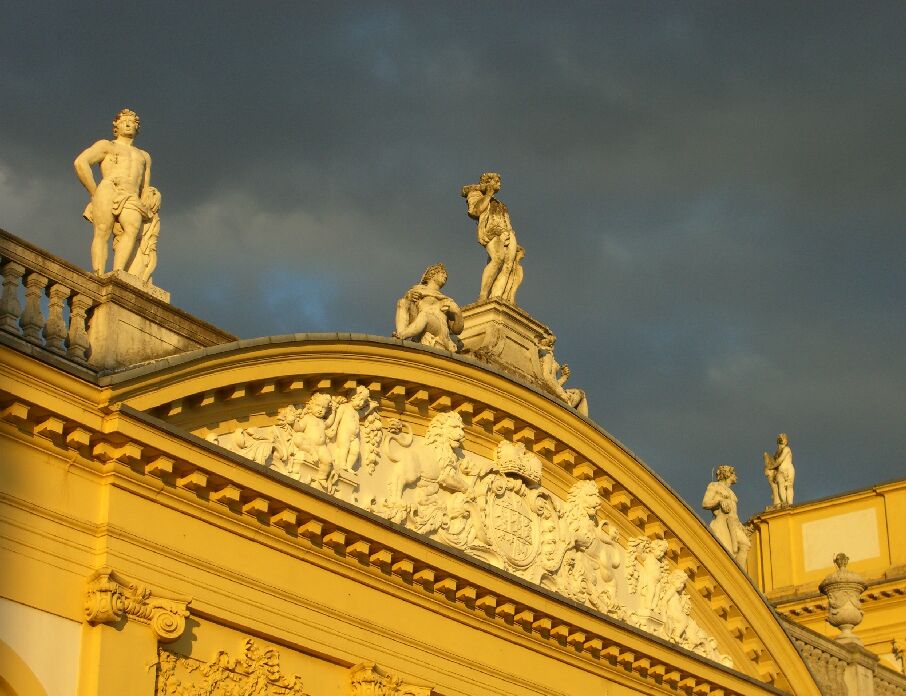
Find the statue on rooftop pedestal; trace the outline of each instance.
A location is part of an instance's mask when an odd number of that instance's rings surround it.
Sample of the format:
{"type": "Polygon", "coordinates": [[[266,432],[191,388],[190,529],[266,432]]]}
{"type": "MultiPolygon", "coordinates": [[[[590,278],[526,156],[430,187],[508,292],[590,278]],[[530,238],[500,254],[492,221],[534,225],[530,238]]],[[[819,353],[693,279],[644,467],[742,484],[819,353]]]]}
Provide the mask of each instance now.
{"type": "Polygon", "coordinates": [[[785,433],[780,433],[777,438],[777,449],[773,456],[765,451],[763,455],[764,461],[764,471],[771,488],[773,503],[775,508],[793,505],[795,470],[793,466],[793,458],[788,437],[785,433]]]}
{"type": "Polygon", "coordinates": [[[465,185],[460,193],[467,201],[469,216],[478,221],[477,234],[479,243],[485,247],[489,258],[482,275],[478,303],[495,298],[515,305],[515,295],[524,274],[520,264],[525,252],[518,244],[506,206],[495,197],[501,186],[500,174],[486,171],[481,177],[478,184],[465,185]]]}
{"type": "Polygon", "coordinates": [[[459,342],[455,335],[463,330],[463,315],[456,302],[441,292],[448,278],[444,264],[439,263],[427,268],[419,284],[412,287],[397,303],[394,337],[413,340],[429,346],[438,346],[455,353],[459,348],[459,342]]]}
{"type": "Polygon", "coordinates": [[[709,525],[711,530],[720,542],[730,553],[739,565],[744,568],[750,544],[747,531],[738,517],[737,497],[730,487],[736,482],[735,468],[723,465],[718,467],[716,473],[717,481],[709,483],[702,502],[702,507],[713,512],[714,518],[709,525]]]}
{"type": "Polygon", "coordinates": [[[159,223],[157,212],[160,205],[160,193],[150,185],[151,159],[148,153],[135,147],[133,142],[141,124],[137,114],[129,109],[122,109],[113,120],[113,140],[99,140],[76,157],[74,165],[77,176],[92,198],[82,214],[94,227],[94,237],[91,247],[92,272],[101,276],[105,271],[108,254],[108,243],[112,234],[114,252],[113,271],[127,271],[140,275],[147,283],[156,261],[156,240],[159,223]],[[130,266],[143,225],[147,230],[148,241],[142,259],[133,271],[130,266]],[[92,166],[100,164],[101,182],[95,182],[92,166]]]}

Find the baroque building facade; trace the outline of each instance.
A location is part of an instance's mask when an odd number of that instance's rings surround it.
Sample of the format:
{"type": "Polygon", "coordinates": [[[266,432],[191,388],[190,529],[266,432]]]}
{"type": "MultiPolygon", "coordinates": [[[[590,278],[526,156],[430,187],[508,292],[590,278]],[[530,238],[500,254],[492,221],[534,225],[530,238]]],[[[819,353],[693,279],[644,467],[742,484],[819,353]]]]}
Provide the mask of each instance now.
{"type": "MultiPolygon", "coordinates": [[[[169,305],[167,293],[120,267],[109,273],[84,271],[5,232],[0,233],[0,412],[2,567],[0,594],[0,695],[266,695],[693,694],[699,696],[817,694],[836,668],[848,679],[855,653],[806,628],[792,628],[766,600],[780,585],[764,585],[771,563],[761,530],[749,576],[685,502],[629,450],[588,418],[586,392],[566,385],[570,372],[553,358],[553,333],[515,304],[523,257],[505,207],[496,198],[501,178],[491,173],[462,191],[489,257],[479,302],[461,308],[443,293],[447,269],[436,263],[397,304],[396,338],[348,334],[294,334],[242,341],[169,305]]],[[[906,681],[893,670],[869,663],[857,676],[877,694],[906,694],[906,681]]]]}

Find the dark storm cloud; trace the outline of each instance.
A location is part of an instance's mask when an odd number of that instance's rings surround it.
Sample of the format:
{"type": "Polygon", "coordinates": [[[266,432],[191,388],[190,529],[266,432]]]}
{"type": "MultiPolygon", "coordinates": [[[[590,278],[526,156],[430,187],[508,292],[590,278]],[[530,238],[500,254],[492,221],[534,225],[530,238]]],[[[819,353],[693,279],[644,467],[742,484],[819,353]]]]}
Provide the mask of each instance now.
{"type": "Polygon", "coordinates": [[[740,468],[741,508],[752,514],[769,500],[759,458],[781,429],[790,432],[798,469],[797,496],[807,499],[906,475],[906,300],[904,223],[906,211],[906,53],[902,41],[906,12],[901,4],[673,4],[383,3],[251,6],[241,3],[60,6],[31,3],[5,9],[0,33],[0,226],[75,262],[86,263],[89,229],[78,217],[86,197],[71,171],[72,157],[94,139],[107,136],[113,113],[128,104],[143,116],[139,144],[154,156],[153,180],[165,196],[157,283],[173,292],[174,303],[243,336],[311,330],[391,331],[393,303],[429,263],[444,259],[450,270],[449,292],[464,303],[475,297],[484,257],[457,191],[488,168],[503,172],[503,193],[527,256],[520,304],[558,333],[558,354],[590,396],[593,417],[648,462],[695,507],[714,466],[728,462],[740,468]]]}

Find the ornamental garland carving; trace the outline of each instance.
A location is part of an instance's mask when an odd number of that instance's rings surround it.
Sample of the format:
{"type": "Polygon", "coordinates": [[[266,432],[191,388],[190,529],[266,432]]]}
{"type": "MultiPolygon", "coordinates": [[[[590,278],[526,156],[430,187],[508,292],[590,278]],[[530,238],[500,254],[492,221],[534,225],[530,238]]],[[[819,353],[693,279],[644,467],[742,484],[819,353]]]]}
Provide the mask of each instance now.
{"type": "Polygon", "coordinates": [[[610,520],[598,520],[600,498],[594,481],[575,482],[564,501],[541,487],[542,461],[520,443],[499,441],[492,460],[463,452],[464,424],[457,412],[439,413],[429,423],[424,437],[415,436],[408,424],[395,419],[384,424],[366,388],[360,387],[347,397],[314,393],[306,404],[280,409],[274,425],[209,436],[209,440],[293,478],[306,482],[374,513],[605,614],[627,622],[713,660],[730,665],[730,658],[720,653],[715,640],[691,616],[692,601],[686,590],[687,574],[669,567],[666,541],[641,537],[622,542],[617,528],[610,520]]]}
{"type": "Polygon", "coordinates": [[[116,623],[125,617],[148,624],[160,643],[168,643],[177,640],[185,630],[190,598],[176,595],[162,595],[106,566],[93,572],[88,580],[85,609],[86,620],[91,624],[106,623],[116,623]]]}
{"type": "Polygon", "coordinates": [[[274,647],[262,648],[252,639],[245,639],[241,656],[234,658],[225,651],[218,651],[212,660],[206,663],[194,658],[181,656],[159,648],[155,696],[308,696],[298,675],[289,678],[281,672],[278,652],[274,647]]]}
{"type": "Polygon", "coordinates": [[[351,668],[349,676],[349,696],[431,696],[434,692],[432,688],[423,686],[416,686],[405,682],[397,676],[389,674],[372,663],[365,662],[351,668]]]}

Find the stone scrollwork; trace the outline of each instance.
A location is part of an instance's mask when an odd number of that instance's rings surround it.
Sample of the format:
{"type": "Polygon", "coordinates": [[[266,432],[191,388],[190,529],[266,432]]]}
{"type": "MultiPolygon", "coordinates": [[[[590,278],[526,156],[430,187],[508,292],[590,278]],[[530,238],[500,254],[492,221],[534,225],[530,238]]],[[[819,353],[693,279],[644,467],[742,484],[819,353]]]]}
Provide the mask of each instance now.
{"type": "Polygon", "coordinates": [[[218,651],[213,659],[206,663],[196,659],[175,654],[159,648],[155,696],[269,696],[308,696],[298,675],[291,677],[285,676],[281,671],[278,651],[274,647],[262,648],[252,639],[246,639],[240,656],[236,659],[225,651],[218,651]]]}
{"type": "Polygon", "coordinates": [[[174,642],[185,630],[190,598],[182,596],[157,593],[145,586],[120,574],[107,566],[94,571],[88,580],[85,609],[86,620],[91,624],[116,623],[124,617],[148,624],[160,643],[174,642]]]}
{"type": "Polygon", "coordinates": [[[408,684],[395,675],[389,674],[372,663],[365,662],[357,665],[350,669],[348,696],[431,696],[434,692],[431,687],[419,686],[408,684]]]}

